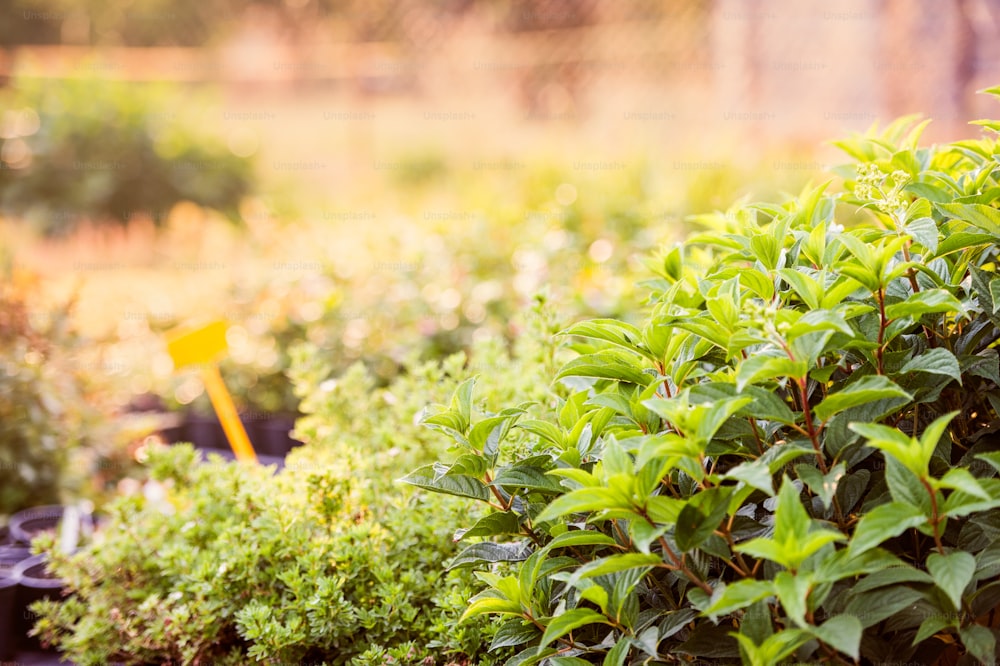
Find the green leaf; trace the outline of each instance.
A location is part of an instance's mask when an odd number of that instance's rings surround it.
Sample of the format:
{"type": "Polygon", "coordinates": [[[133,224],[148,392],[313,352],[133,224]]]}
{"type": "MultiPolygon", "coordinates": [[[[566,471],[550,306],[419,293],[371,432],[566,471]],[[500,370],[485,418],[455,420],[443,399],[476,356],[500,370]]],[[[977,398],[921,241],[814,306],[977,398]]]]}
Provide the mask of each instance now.
{"type": "Polygon", "coordinates": [[[556,380],[567,377],[586,377],[624,381],[643,386],[647,385],[654,379],[654,375],[643,372],[635,357],[618,351],[607,350],[591,354],[583,355],[565,364],[556,376],[556,380]]]}
{"type": "Polygon", "coordinates": [[[539,645],[544,647],[572,631],[581,627],[596,623],[609,624],[608,620],[602,615],[591,609],[579,609],[569,610],[549,620],[539,645]]]}
{"type": "Polygon", "coordinates": [[[685,552],[699,547],[713,534],[727,514],[728,501],[733,491],[733,487],[715,487],[698,493],[690,499],[680,512],[676,523],[674,536],[678,547],[685,552]]]}
{"type": "Polygon", "coordinates": [[[523,429],[559,447],[563,446],[563,432],[555,425],[547,421],[537,420],[527,420],[519,423],[516,427],[523,429]]]}
{"type": "Polygon", "coordinates": [[[550,657],[548,661],[549,666],[592,666],[592,663],[579,657],[569,657],[564,656],[560,657],[550,657]]]}
{"type": "Polygon", "coordinates": [[[746,386],[764,381],[782,377],[800,378],[806,375],[808,368],[804,361],[794,361],[786,356],[753,355],[741,362],[736,374],[736,383],[737,391],[742,391],[746,386]]]}
{"type": "Polygon", "coordinates": [[[483,562],[489,563],[523,561],[529,556],[529,550],[521,544],[501,544],[490,542],[483,542],[470,545],[456,556],[447,568],[454,569],[470,565],[479,564],[483,562]]]}
{"type": "Polygon", "coordinates": [[[956,627],[957,619],[945,614],[934,614],[927,617],[921,624],[911,644],[915,646],[946,628],[951,627],[956,627]]]}
{"type": "Polygon", "coordinates": [[[892,502],[874,508],[862,517],[857,526],[849,545],[850,550],[853,556],[857,556],[904,532],[908,529],[916,527],[925,523],[927,519],[918,507],[896,502],[892,502]]]}
{"type": "Polygon", "coordinates": [[[1000,211],[989,206],[978,204],[944,203],[938,203],[934,206],[946,217],[965,221],[994,236],[1000,236],[1000,211]]]}
{"type": "Polygon", "coordinates": [[[554,499],[536,518],[536,522],[546,522],[568,514],[615,509],[622,509],[629,510],[633,508],[630,498],[616,489],[601,487],[599,488],[583,488],[575,490],[554,499]]]}
{"type": "Polygon", "coordinates": [[[496,512],[487,515],[477,521],[475,525],[461,535],[461,539],[476,537],[484,537],[508,534],[518,534],[520,530],[519,522],[517,516],[512,512],[496,512]]]}
{"type": "Polygon", "coordinates": [[[605,656],[601,666],[623,666],[628,656],[631,647],[630,643],[627,639],[621,638],[615,645],[605,656]]]}
{"type": "Polygon", "coordinates": [[[995,663],[996,655],[996,638],[993,633],[989,628],[982,626],[973,624],[959,630],[959,635],[963,644],[969,653],[984,663],[989,664],[995,663]]]}
{"type": "Polygon", "coordinates": [[[601,340],[642,355],[653,361],[659,360],[642,344],[643,337],[639,329],[625,322],[613,319],[595,319],[578,323],[560,332],[560,335],[571,335],[601,340]]]}
{"type": "Polygon", "coordinates": [[[730,333],[706,313],[698,316],[679,318],[670,322],[671,326],[690,332],[725,350],[729,347],[730,333]]]}
{"type": "Polygon", "coordinates": [[[831,331],[841,333],[850,336],[854,336],[854,331],[841,314],[834,310],[824,309],[814,309],[802,316],[787,332],[786,339],[792,341],[808,333],[820,331],[831,331]]]}
{"type": "Polygon", "coordinates": [[[841,462],[836,465],[825,475],[812,465],[804,464],[799,464],[794,467],[799,479],[803,481],[810,490],[821,499],[824,508],[829,509],[836,492],[840,478],[845,474],[845,464],[841,462]]]}
{"type": "Polygon", "coordinates": [[[701,442],[709,442],[731,416],[754,400],[750,397],[735,397],[716,401],[699,415],[694,433],[695,438],[701,442]]]}
{"type": "Polygon", "coordinates": [[[494,637],[489,649],[491,652],[506,647],[521,645],[537,638],[541,632],[531,623],[521,619],[512,619],[503,624],[498,630],[494,637]]]}
{"type": "Polygon", "coordinates": [[[740,481],[753,488],[760,490],[770,496],[775,495],[771,470],[765,463],[761,459],[745,462],[729,470],[723,477],[725,479],[734,479],[740,481]]]}
{"type": "Polygon", "coordinates": [[[932,255],[937,251],[939,240],[939,233],[937,225],[933,219],[929,217],[921,217],[908,222],[903,229],[907,233],[918,243],[924,247],[932,255]]]}
{"type": "Polygon", "coordinates": [[[486,502],[490,501],[490,493],[488,488],[480,479],[462,475],[438,475],[433,465],[426,465],[419,468],[400,480],[405,483],[436,492],[479,500],[486,502]]]}
{"type": "Polygon", "coordinates": [[[851,596],[846,608],[845,612],[858,618],[863,627],[870,627],[887,618],[892,617],[918,600],[923,598],[923,593],[910,587],[904,586],[892,586],[851,596]]]}
{"type": "Polygon", "coordinates": [[[479,615],[492,613],[503,614],[520,614],[522,610],[520,604],[516,602],[494,596],[494,591],[490,590],[485,593],[472,598],[469,606],[460,618],[460,622],[479,615]]]}
{"type": "Polygon", "coordinates": [[[810,276],[799,270],[788,268],[784,268],[777,271],[781,278],[790,285],[804,303],[808,306],[810,310],[816,310],[821,307],[820,302],[823,293],[823,289],[822,285],[810,276]]]}
{"type": "Polygon", "coordinates": [[[956,313],[965,314],[965,309],[961,302],[945,289],[927,289],[911,295],[904,301],[886,306],[885,311],[886,317],[890,320],[906,317],[918,318],[926,314],[937,313],[956,313]]]}
{"type": "Polygon", "coordinates": [[[976,568],[976,561],[974,556],[968,553],[960,551],[954,551],[945,555],[934,553],[928,556],[926,563],[929,572],[933,577],[937,586],[948,595],[957,610],[961,610],[962,595],[965,588],[971,581],[976,568]]]}
{"type": "Polygon", "coordinates": [[[710,605],[702,611],[715,622],[719,616],[726,615],[749,606],[757,601],[775,595],[775,585],[770,581],[763,581],[751,579],[743,579],[731,584],[720,583],[713,592],[710,605]]]}
{"type": "Polygon", "coordinates": [[[847,614],[842,614],[831,617],[819,627],[812,628],[813,635],[824,643],[849,656],[856,661],[860,658],[860,645],[863,628],[857,617],[847,614]]]}
{"type": "Polygon", "coordinates": [[[958,360],[953,353],[939,346],[912,358],[899,370],[899,375],[911,372],[920,372],[948,376],[956,380],[961,386],[962,378],[958,360]]]}
{"type": "Polygon", "coordinates": [[[468,429],[471,422],[472,404],[472,396],[476,382],[479,377],[473,376],[460,384],[455,391],[451,400],[451,411],[458,414],[460,416],[462,427],[457,429],[463,432],[468,429]]]}
{"type": "Polygon", "coordinates": [[[577,569],[569,580],[574,581],[640,568],[649,568],[662,564],[661,556],[654,554],[630,553],[624,553],[606,557],[591,561],[577,569]]]}
{"type": "Polygon", "coordinates": [[[788,571],[780,571],[774,579],[774,588],[783,608],[790,619],[800,628],[805,628],[807,624],[805,617],[807,609],[807,597],[813,582],[808,576],[792,574],[788,571]]]}
{"type": "Polygon", "coordinates": [[[494,486],[514,487],[553,493],[560,493],[565,490],[556,479],[547,475],[545,471],[536,467],[520,466],[508,466],[499,471],[493,482],[494,486]]]}
{"type": "Polygon", "coordinates": [[[578,546],[603,545],[615,545],[615,540],[611,537],[595,530],[581,530],[573,530],[564,532],[555,537],[545,546],[545,550],[549,551],[559,548],[578,546]]]}
{"type": "Polygon", "coordinates": [[[903,398],[910,400],[912,396],[886,377],[877,375],[863,377],[837,392],[830,394],[814,408],[814,414],[822,421],[826,421],[836,414],[850,408],[888,398],[903,398]]]}

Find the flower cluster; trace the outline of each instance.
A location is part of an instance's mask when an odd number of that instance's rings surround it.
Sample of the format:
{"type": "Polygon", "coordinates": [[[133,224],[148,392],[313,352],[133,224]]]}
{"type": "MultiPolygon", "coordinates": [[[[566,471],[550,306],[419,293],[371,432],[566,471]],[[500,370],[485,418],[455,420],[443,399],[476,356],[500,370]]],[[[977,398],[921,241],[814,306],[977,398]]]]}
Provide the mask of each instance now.
{"type": "Polygon", "coordinates": [[[889,174],[885,174],[875,163],[864,163],[857,166],[857,180],[854,190],[854,194],[858,199],[871,201],[881,212],[892,215],[898,215],[904,213],[908,202],[902,190],[912,177],[903,170],[896,170],[889,174]]]}

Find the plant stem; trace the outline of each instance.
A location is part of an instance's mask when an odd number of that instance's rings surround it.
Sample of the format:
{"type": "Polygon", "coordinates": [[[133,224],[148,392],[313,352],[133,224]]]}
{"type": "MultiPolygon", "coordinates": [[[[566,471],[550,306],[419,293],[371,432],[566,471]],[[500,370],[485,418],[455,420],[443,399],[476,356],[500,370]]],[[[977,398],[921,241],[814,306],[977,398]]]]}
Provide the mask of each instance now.
{"type": "Polygon", "coordinates": [[[926,478],[923,477],[919,480],[930,495],[932,517],[931,522],[933,530],[934,541],[939,554],[944,555],[944,547],[941,539],[940,530],[940,517],[938,511],[936,493],[926,478]]]}
{"type": "Polygon", "coordinates": [[[707,594],[711,595],[713,591],[712,587],[695,575],[687,566],[682,559],[678,557],[671,548],[664,537],[660,535],[659,542],[665,553],[670,559],[674,568],[684,574],[687,579],[701,589],[707,594]]]}
{"type": "Polygon", "coordinates": [[[884,288],[880,288],[875,295],[878,302],[880,319],[876,350],[877,372],[878,375],[884,375],[884,360],[883,362],[885,332],[889,323],[886,317],[885,306],[885,293],[884,288]]]}
{"type": "Polygon", "coordinates": [[[804,419],[806,424],[807,432],[814,449],[818,465],[823,474],[827,474],[829,470],[824,457],[818,433],[815,428],[810,408],[807,387],[807,378],[803,377],[795,380],[799,388],[799,393],[804,419]]]}

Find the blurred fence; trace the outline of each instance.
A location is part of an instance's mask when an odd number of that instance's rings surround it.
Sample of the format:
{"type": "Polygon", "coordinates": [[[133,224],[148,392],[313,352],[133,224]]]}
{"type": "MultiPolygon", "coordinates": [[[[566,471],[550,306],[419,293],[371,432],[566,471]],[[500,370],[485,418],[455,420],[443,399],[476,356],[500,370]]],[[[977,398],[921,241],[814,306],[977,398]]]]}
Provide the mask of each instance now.
{"type": "MultiPolygon", "coordinates": [[[[224,36],[209,48],[152,47],[24,46],[0,53],[0,76],[27,65],[50,76],[88,75],[127,79],[222,83],[242,90],[280,90],[293,94],[319,91],[358,98],[396,96],[445,101],[442,112],[457,112],[459,98],[476,105],[508,104],[519,118],[579,121],[645,121],[672,124],[679,133],[698,130],[813,138],[866,127],[874,121],[920,110],[935,118],[940,137],[962,131],[966,119],[995,112],[973,91],[1000,81],[1000,0],[842,0],[833,4],[819,0],[509,0],[505,2],[384,0],[348,3],[341,12],[322,12],[317,0],[294,0],[277,9],[258,5],[219,24],[224,36]]],[[[170,21],[172,14],[164,11],[155,20],[170,21]]]]}

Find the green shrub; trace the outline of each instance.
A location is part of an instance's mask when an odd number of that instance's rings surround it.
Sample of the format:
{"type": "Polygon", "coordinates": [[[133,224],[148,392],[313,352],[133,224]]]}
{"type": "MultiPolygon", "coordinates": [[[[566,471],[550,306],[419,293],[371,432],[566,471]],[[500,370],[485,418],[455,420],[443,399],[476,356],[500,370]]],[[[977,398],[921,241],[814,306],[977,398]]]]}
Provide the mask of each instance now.
{"type": "Polygon", "coordinates": [[[225,145],[200,133],[176,110],[183,107],[163,87],[86,79],[63,80],[54,86],[50,80],[19,77],[0,99],[4,138],[0,142],[0,207],[7,213],[27,217],[48,234],[70,229],[79,221],[126,223],[136,216],[145,215],[162,224],[173,205],[186,200],[236,217],[238,204],[251,190],[252,174],[249,160],[234,155],[225,145]]]}
{"type": "Polygon", "coordinates": [[[482,638],[476,625],[452,633],[445,620],[462,612],[453,600],[466,598],[469,579],[458,574],[443,575],[439,564],[453,552],[450,529],[460,510],[430,498],[390,496],[376,506],[367,506],[345,489],[340,477],[323,466],[300,463],[272,478],[268,469],[215,462],[198,464],[192,448],[183,445],[149,452],[152,477],[140,494],[121,498],[108,507],[109,521],[89,545],[73,556],[52,552],[53,570],[66,579],[73,595],[61,602],[41,602],[39,632],[80,664],[131,663],[246,663],[254,658],[284,663],[377,664],[388,654],[402,664],[417,664],[437,652],[475,651],[482,638]]]}
{"type": "MultiPolygon", "coordinates": [[[[467,359],[460,354],[440,362],[406,362],[406,372],[382,389],[360,363],[339,377],[332,374],[334,361],[313,347],[295,348],[292,375],[306,415],[297,423],[297,433],[307,444],[288,455],[285,469],[272,476],[268,469],[216,462],[196,464],[192,449],[148,450],[151,480],[140,493],[120,498],[108,508],[109,520],[85,548],[71,557],[52,552],[54,570],[68,580],[72,595],[62,602],[39,604],[39,631],[77,663],[245,663],[257,659],[267,663],[400,664],[494,663],[497,656],[486,653],[497,627],[488,620],[456,626],[475,582],[469,571],[443,572],[444,564],[457,554],[453,526],[469,515],[468,509],[429,493],[414,492],[394,482],[405,470],[439,456],[443,450],[418,422],[427,399],[443,399],[457,386],[467,359]]],[[[537,343],[554,329],[552,323],[539,316],[517,348],[527,363],[522,369],[499,340],[478,343],[474,367],[494,369],[501,381],[490,397],[507,401],[519,394],[544,394],[538,374],[552,370],[551,347],[537,343]]]]}
{"type": "Polygon", "coordinates": [[[98,499],[107,488],[133,468],[126,454],[125,432],[110,420],[110,407],[99,367],[94,367],[96,357],[90,355],[90,341],[81,336],[70,324],[73,303],[42,307],[36,304],[37,293],[16,276],[7,275],[0,289],[0,517],[33,506],[85,498],[98,499]]]}
{"type": "Polygon", "coordinates": [[[521,646],[509,665],[618,666],[652,661],[747,664],[933,662],[994,663],[999,632],[993,619],[1000,599],[1000,546],[995,542],[1000,512],[1000,445],[992,434],[1000,420],[1000,278],[996,277],[1000,226],[997,140],[989,138],[927,148],[916,145],[921,128],[906,121],[838,143],[858,164],[841,168],[845,191],[831,195],[823,184],[782,205],[750,204],[704,220],[715,226],[662,254],[653,264],[650,305],[640,326],[609,319],[582,322],[565,330],[579,355],[551,376],[574,390],[557,412],[538,420],[517,407],[477,415],[472,379],[458,387],[450,405],[437,407],[424,422],[459,444],[461,456],[415,470],[405,479],[416,486],[480,501],[493,512],[465,521],[467,546],[451,566],[478,568],[486,589],[472,598],[465,619],[496,613],[505,619],[493,646],[521,646]]]}

